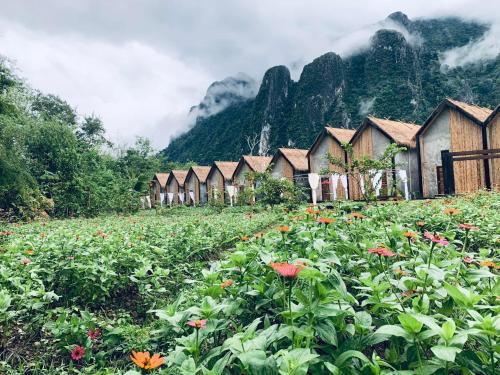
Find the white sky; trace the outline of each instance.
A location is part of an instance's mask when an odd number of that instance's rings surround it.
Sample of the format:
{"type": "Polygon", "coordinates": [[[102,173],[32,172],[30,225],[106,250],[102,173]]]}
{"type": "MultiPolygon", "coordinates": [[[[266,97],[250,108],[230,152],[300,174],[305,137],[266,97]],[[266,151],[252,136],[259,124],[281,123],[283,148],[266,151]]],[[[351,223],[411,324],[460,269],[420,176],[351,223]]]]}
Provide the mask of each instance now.
{"type": "MultiPolygon", "coordinates": [[[[339,1],[313,0],[302,1],[288,0],[140,0],[0,0],[0,54],[14,61],[19,73],[35,88],[58,95],[75,107],[81,115],[94,113],[102,118],[111,140],[121,144],[132,143],[136,135],[148,136],[157,148],[165,148],[171,136],[187,128],[187,112],[191,106],[200,103],[210,82],[243,72],[260,81],[265,70],[274,65],[283,64],[289,66],[296,80],[303,65],[322,54],[331,51],[345,55],[366,45],[378,22],[394,11],[402,11],[412,18],[454,15],[495,24],[494,33],[482,42],[488,58],[500,53],[499,36],[500,14],[497,0],[444,0],[436,1],[376,0],[339,1]]],[[[481,49],[470,47],[447,54],[446,62],[451,64],[483,57],[481,49]]]]}

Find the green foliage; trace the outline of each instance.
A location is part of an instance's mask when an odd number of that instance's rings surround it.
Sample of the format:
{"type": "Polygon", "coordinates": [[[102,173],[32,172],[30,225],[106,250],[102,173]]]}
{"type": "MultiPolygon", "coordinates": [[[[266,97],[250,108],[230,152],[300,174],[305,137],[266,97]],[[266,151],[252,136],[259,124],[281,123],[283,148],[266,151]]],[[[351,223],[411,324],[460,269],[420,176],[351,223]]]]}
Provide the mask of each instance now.
{"type": "Polygon", "coordinates": [[[277,205],[282,204],[292,207],[297,207],[304,198],[304,194],[302,188],[287,179],[274,178],[269,172],[258,173],[254,171],[252,179],[255,182],[257,187],[255,193],[258,198],[258,202],[264,206],[268,205],[272,207],[277,205]]]}
{"type": "Polygon", "coordinates": [[[5,62],[0,62],[0,217],[28,219],[47,213],[60,217],[84,215],[91,216],[107,212],[129,212],[139,209],[139,196],[148,194],[148,183],[154,172],[158,171],[160,164],[148,140],[138,139],[135,145],[125,150],[114,150],[106,139],[102,121],[94,115],[85,117],[80,123],[76,113],[68,104],[58,97],[34,92],[10,71],[5,62]]]}

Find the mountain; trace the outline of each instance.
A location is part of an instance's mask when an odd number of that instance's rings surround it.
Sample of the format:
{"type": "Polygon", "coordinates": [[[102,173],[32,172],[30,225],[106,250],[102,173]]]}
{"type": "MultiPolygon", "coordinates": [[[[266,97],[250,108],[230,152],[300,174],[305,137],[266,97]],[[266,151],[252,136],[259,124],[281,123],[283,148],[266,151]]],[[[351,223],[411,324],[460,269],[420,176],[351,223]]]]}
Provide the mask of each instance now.
{"type": "Polygon", "coordinates": [[[350,56],[342,57],[332,52],[324,54],[305,66],[297,82],[292,80],[288,68],[284,66],[271,67],[265,74],[255,97],[249,94],[251,90],[243,90],[246,95],[236,95],[230,90],[230,100],[226,100],[215,112],[198,116],[194,126],[185,133],[172,140],[167,148],[162,151],[168,159],[176,161],[195,161],[199,163],[210,163],[215,160],[237,160],[241,155],[249,152],[256,140],[260,140],[259,153],[269,153],[282,146],[309,147],[320,130],[327,123],[337,127],[356,128],[367,114],[411,122],[422,123],[441,100],[447,96],[485,106],[493,107],[500,102],[500,57],[462,66],[445,66],[443,57],[455,49],[465,48],[484,39],[490,29],[488,25],[451,18],[425,19],[411,20],[403,13],[397,12],[390,15],[382,24],[389,27],[378,29],[371,38],[368,47],[350,56]]]}

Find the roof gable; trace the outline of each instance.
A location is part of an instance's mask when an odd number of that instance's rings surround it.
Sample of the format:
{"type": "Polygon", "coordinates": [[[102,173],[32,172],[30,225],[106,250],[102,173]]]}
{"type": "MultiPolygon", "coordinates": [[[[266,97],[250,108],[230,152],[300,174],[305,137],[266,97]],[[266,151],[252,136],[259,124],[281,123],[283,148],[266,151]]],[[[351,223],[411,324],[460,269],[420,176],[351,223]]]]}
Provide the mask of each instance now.
{"type": "Polygon", "coordinates": [[[282,156],[290,163],[294,170],[303,172],[308,170],[308,160],[307,158],[308,150],[301,149],[283,148],[278,148],[278,150],[271,160],[271,163],[274,163],[279,156],[282,156]]]}
{"type": "Polygon", "coordinates": [[[213,174],[215,170],[218,170],[222,175],[225,180],[231,180],[238,164],[238,162],[219,161],[215,161],[210,170],[207,176],[208,179],[212,174],[213,174]]]}
{"type": "Polygon", "coordinates": [[[316,149],[325,136],[329,136],[336,142],[340,145],[342,143],[349,143],[356,131],[353,129],[334,128],[327,125],[318,135],[312,145],[309,149],[307,155],[308,157],[316,149]]]}
{"type": "Polygon", "coordinates": [[[160,186],[164,187],[166,185],[169,175],[169,173],[156,173],[153,179],[157,180],[160,185],[160,186]]]}
{"type": "Polygon", "coordinates": [[[397,121],[377,118],[372,116],[365,117],[365,119],[361,127],[357,129],[357,130],[349,143],[354,144],[364,130],[368,127],[373,126],[383,133],[387,137],[395,143],[401,146],[404,146],[410,148],[416,148],[416,141],[415,137],[421,126],[419,125],[397,121]]]}
{"type": "Polygon", "coordinates": [[[192,166],[188,171],[186,178],[187,182],[191,177],[194,174],[201,183],[205,183],[206,181],[211,168],[210,166],[192,166]]]}
{"type": "Polygon", "coordinates": [[[185,181],[188,171],[184,170],[172,170],[168,178],[167,183],[168,185],[174,179],[177,181],[178,185],[183,186],[185,182],[185,181]]]}

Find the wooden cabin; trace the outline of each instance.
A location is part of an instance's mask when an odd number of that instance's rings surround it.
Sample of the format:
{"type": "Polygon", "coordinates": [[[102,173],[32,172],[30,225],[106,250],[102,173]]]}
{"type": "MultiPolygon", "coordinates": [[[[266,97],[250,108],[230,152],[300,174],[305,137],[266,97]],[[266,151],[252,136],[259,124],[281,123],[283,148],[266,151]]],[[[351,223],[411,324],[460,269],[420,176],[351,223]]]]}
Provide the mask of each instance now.
{"type": "Polygon", "coordinates": [[[229,200],[224,198],[227,197],[226,186],[232,185],[232,178],[236,168],[239,162],[215,161],[210,170],[208,174],[207,179],[208,199],[214,199],[216,198],[222,202],[229,200]]]}
{"type": "Polygon", "coordinates": [[[297,182],[300,180],[300,184],[307,185],[308,162],[307,157],[308,150],[287,148],[279,148],[271,160],[271,168],[270,172],[273,177],[278,178],[286,178],[293,182],[297,182]]]}
{"type": "MultiPolygon", "coordinates": [[[[500,150],[500,105],[498,105],[492,113],[488,117],[485,122],[486,131],[487,137],[487,148],[490,150],[500,150]]],[[[500,158],[493,158],[488,160],[490,174],[489,175],[492,190],[500,191],[500,158]]]]}
{"type": "MultiPolygon", "coordinates": [[[[172,170],[168,178],[166,185],[166,190],[167,194],[169,193],[173,193],[173,200],[172,204],[177,206],[180,202],[179,193],[184,193],[185,180],[187,175],[187,171],[183,170],[172,170]]],[[[169,203],[167,197],[167,204],[169,203]]],[[[186,197],[183,201],[185,202],[186,197]]]]}
{"type": "MultiPolygon", "coordinates": [[[[445,177],[445,170],[443,169],[442,152],[457,152],[479,150],[486,148],[483,124],[492,111],[486,108],[480,107],[448,98],[447,98],[434,110],[417,134],[419,150],[419,163],[422,193],[424,197],[431,197],[445,193],[445,177]]],[[[454,161],[453,167],[454,193],[464,193],[473,192],[486,187],[485,174],[485,164],[483,160],[454,161]]]]}
{"type": "MultiPolygon", "coordinates": [[[[419,192],[418,161],[417,150],[415,136],[421,126],[413,124],[367,116],[361,126],[357,129],[350,142],[352,146],[354,159],[359,159],[365,156],[371,158],[375,159],[380,157],[391,143],[395,143],[400,146],[406,147],[407,150],[397,154],[393,163],[393,170],[382,173],[380,197],[383,198],[396,195],[396,193],[404,195],[404,183],[397,184],[393,183],[398,179],[394,168],[406,170],[408,182],[409,193],[416,196],[419,192]],[[400,191],[394,191],[394,188],[400,191]]],[[[349,175],[349,199],[358,200],[363,199],[359,180],[359,176],[349,175]]],[[[372,181],[365,181],[365,186],[369,183],[372,181]]]]}
{"type": "Polygon", "coordinates": [[[188,170],[185,181],[186,201],[187,205],[197,205],[206,203],[208,199],[207,192],[207,184],[206,184],[209,171],[210,171],[211,167],[207,166],[193,166],[188,170]],[[194,202],[190,196],[190,192],[192,192],[194,196],[194,202]]]}
{"type": "MultiPolygon", "coordinates": [[[[346,152],[342,147],[342,143],[349,143],[356,130],[336,128],[327,126],[317,137],[307,154],[309,168],[309,172],[321,175],[320,186],[316,194],[318,201],[325,201],[333,199],[333,195],[331,181],[331,174],[326,175],[322,173],[325,169],[333,173],[337,172],[341,174],[346,172],[341,167],[331,164],[328,159],[329,154],[346,162],[346,152]]],[[[336,189],[336,195],[337,199],[346,199],[345,191],[341,183],[339,182],[336,189]]]]}
{"type": "Polygon", "coordinates": [[[166,202],[165,190],[166,184],[169,174],[170,173],[156,173],[150,183],[150,197],[152,206],[158,205],[162,205],[166,202]]]}
{"type": "Polygon", "coordinates": [[[248,173],[253,172],[258,172],[260,173],[265,172],[270,164],[272,157],[264,156],[260,156],[246,155],[241,157],[235,170],[233,177],[233,182],[239,191],[242,192],[246,188],[255,187],[253,181],[248,178],[248,173]]]}

